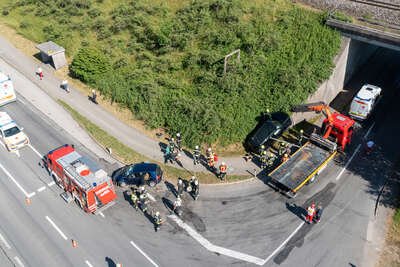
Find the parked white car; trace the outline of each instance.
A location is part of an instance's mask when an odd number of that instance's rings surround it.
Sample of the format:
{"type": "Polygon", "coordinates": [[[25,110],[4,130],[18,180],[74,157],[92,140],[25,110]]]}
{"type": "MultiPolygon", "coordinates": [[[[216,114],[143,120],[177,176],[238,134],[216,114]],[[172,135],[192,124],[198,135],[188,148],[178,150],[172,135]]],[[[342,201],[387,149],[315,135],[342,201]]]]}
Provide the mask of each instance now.
{"type": "Polygon", "coordinates": [[[365,84],[353,99],[350,106],[349,114],[353,119],[358,120],[365,120],[371,113],[379,99],[380,98],[382,89],[376,86],[368,84],[365,84]]]}

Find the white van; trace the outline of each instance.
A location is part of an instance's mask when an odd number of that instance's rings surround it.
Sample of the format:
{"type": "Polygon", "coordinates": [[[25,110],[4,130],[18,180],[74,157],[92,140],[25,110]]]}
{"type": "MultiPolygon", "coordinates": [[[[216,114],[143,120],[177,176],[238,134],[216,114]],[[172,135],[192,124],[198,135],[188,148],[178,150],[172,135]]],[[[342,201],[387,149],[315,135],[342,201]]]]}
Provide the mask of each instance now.
{"type": "Polygon", "coordinates": [[[349,114],[353,119],[358,120],[365,120],[369,116],[378,100],[381,94],[381,88],[370,84],[367,84],[362,86],[362,87],[355,97],[353,99],[351,103],[349,114]]]}
{"type": "Polygon", "coordinates": [[[9,76],[5,75],[4,73],[0,72],[0,106],[4,105],[10,102],[16,101],[16,95],[14,89],[13,84],[9,76]]]}

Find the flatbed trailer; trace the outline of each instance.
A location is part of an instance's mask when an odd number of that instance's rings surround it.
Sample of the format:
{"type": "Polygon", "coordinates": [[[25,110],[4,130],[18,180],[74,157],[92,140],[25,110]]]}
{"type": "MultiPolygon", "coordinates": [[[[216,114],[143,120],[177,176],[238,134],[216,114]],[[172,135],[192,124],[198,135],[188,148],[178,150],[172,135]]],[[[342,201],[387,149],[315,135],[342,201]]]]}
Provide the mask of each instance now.
{"type": "Polygon", "coordinates": [[[328,140],[323,140],[315,135],[306,143],[301,147],[285,162],[281,164],[268,175],[272,183],[281,191],[285,192],[290,197],[294,197],[298,191],[308,182],[313,179],[325,168],[328,163],[335,155],[337,153],[336,144],[332,143],[328,140]]]}

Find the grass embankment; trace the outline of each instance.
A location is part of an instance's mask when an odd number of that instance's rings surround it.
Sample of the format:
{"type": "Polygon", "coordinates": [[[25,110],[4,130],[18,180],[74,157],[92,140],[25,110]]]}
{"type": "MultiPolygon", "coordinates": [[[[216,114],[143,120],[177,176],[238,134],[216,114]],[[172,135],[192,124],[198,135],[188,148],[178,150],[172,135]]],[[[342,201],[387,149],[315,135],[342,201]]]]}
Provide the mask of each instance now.
{"type": "Polygon", "coordinates": [[[324,15],[300,8],[288,0],[252,1],[230,0],[225,1],[215,0],[153,0],[117,0],[70,0],[36,1],[10,0],[0,2],[0,20],[9,25],[28,38],[37,42],[52,40],[62,45],[72,59],[71,73],[97,89],[112,102],[117,103],[132,112],[136,119],[142,120],[151,128],[164,128],[169,133],[182,132],[185,145],[192,147],[196,144],[215,143],[223,146],[240,143],[256,124],[255,118],[268,108],[272,111],[289,110],[292,105],[301,102],[316,90],[318,84],[329,76],[333,67],[332,60],[340,46],[340,35],[324,25],[324,15]],[[240,62],[234,57],[229,61],[227,74],[223,76],[224,56],[237,49],[241,49],[240,62]]]}
{"type": "MultiPolygon", "coordinates": [[[[62,100],[57,100],[71,115],[78,123],[83,128],[87,131],[92,138],[104,148],[111,148],[113,156],[123,163],[127,164],[137,162],[155,162],[152,160],[142,155],[125,145],[83,116],[62,100]]],[[[221,181],[214,175],[210,173],[196,172],[191,172],[156,162],[157,163],[160,164],[165,174],[165,179],[172,181],[176,181],[178,177],[182,177],[186,179],[190,178],[190,176],[195,175],[199,179],[201,183],[221,183],[221,181]]],[[[250,176],[228,175],[227,178],[227,182],[242,180],[250,178],[250,176]]]]}

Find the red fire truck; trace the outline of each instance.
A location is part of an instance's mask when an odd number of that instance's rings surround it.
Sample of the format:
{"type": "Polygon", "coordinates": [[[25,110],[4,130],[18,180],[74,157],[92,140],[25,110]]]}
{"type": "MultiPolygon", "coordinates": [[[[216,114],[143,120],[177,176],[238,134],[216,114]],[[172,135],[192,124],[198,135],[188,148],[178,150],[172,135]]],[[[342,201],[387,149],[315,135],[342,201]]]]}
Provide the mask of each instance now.
{"type": "Polygon", "coordinates": [[[95,163],[91,160],[75,151],[74,146],[66,144],[51,151],[44,157],[44,164],[50,174],[58,185],[66,191],[61,196],[68,202],[74,201],[86,212],[95,213],[112,205],[116,199],[116,195],[112,181],[108,174],[95,163]]]}

